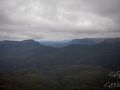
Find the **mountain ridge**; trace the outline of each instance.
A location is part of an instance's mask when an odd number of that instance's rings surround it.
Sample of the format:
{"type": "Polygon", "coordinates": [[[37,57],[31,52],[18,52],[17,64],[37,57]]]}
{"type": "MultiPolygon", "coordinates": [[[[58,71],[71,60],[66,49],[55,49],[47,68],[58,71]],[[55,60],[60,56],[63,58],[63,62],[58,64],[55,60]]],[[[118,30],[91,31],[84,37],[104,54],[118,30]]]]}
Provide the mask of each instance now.
{"type": "Polygon", "coordinates": [[[96,65],[101,66],[105,68],[115,68],[120,66],[119,63],[120,63],[119,58],[120,60],[120,44],[118,43],[109,43],[105,40],[102,42],[98,44],[92,45],[77,45],[73,44],[62,48],[54,48],[47,46],[42,45],[37,42],[32,41],[33,44],[32,45],[30,40],[29,44],[27,40],[24,41],[20,41],[25,44],[18,43],[20,44],[16,45],[8,46],[10,45],[5,46],[3,45],[1,46],[0,44],[0,55],[1,53],[0,59],[1,63],[0,64],[0,69],[10,69],[15,68],[13,69],[28,68],[40,68],[46,66],[53,66],[62,64],[69,65],[96,65]],[[114,61],[114,65],[113,63],[114,61]]]}
{"type": "Polygon", "coordinates": [[[111,43],[120,43],[120,38],[107,38],[109,39],[105,39],[104,42],[111,43]]]}
{"type": "Polygon", "coordinates": [[[76,39],[63,41],[57,41],[51,42],[53,41],[49,42],[51,41],[45,42],[39,42],[42,44],[47,46],[51,46],[55,48],[60,48],[68,46],[73,44],[80,45],[92,45],[97,44],[103,41],[105,39],[103,38],[85,38],[83,39],[76,39]]]}

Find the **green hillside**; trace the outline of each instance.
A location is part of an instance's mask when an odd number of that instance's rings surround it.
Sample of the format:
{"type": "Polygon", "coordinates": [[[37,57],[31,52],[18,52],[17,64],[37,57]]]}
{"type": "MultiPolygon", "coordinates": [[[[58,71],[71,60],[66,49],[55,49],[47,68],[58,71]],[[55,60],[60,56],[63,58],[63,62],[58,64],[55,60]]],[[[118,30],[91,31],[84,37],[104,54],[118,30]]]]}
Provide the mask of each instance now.
{"type": "MultiPolygon", "coordinates": [[[[109,70],[96,66],[71,65],[59,65],[61,66],[50,67],[46,67],[39,69],[23,69],[12,71],[5,71],[1,70],[0,73],[0,90],[108,90],[108,88],[106,88],[105,89],[104,84],[108,82],[113,82],[117,80],[109,76],[110,70],[109,70]]],[[[113,90],[117,90],[115,89],[110,89],[113,90]]]]}

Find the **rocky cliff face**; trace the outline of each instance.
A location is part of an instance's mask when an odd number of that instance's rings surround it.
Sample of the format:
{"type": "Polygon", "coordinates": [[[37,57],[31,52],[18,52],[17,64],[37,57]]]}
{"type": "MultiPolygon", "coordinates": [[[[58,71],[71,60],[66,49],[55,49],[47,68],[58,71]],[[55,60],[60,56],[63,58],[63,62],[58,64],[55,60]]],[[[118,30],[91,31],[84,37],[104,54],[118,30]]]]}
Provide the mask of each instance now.
{"type": "Polygon", "coordinates": [[[4,41],[0,41],[0,45],[11,44],[18,44],[20,42],[18,41],[10,41],[6,40],[4,41]]]}
{"type": "Polygon", "coordinates": [[[109,43],[120,43],[120,38],[113,38],[109,39],[105,39],[104,42],[109,43]]]}
{"type": "Polygon", "coordinates": [[[39,44],[39,43],[33,40],[27,40],[19,41],[15,41],[3,40],[5,41],[0,41],[0,45],[12,45],[25,44],[39,44]]]}

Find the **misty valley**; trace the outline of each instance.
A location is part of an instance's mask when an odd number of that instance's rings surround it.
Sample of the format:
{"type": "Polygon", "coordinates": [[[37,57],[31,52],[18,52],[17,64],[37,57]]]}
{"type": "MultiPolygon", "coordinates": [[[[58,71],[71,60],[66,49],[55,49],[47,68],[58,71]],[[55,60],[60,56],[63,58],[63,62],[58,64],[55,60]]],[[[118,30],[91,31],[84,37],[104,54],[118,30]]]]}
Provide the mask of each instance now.
{"type": "Polygon", "coordinates": [[[13,41],[6,40],[4,41],[0,41],[0,90],[119,90],[120,88],[120,38],[109,38],[105,39],[101,38],[94,39],[96,38],[87,38],[85,39],[75,39],[71,41],[57,42],[38,42],[33,40],[13,41]]]}

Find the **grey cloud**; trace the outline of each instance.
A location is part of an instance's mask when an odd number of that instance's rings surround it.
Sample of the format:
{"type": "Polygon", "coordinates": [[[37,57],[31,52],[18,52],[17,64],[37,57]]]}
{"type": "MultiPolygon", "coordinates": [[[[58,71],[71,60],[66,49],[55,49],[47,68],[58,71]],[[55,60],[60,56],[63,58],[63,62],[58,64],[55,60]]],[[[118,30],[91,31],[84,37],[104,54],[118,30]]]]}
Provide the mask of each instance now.
{"type": "Polygon", "coordinates": [[[43,39],[48,40],[55,40],[66,39],[77,38],[96,37],[119,37],[120,35],[120,20],[119,15],[120,17],[120,9],[119,11],[120,5],[120,0],[0,0],[0,40],[9,39],[34,39],[39,40],[43,39]]]}

